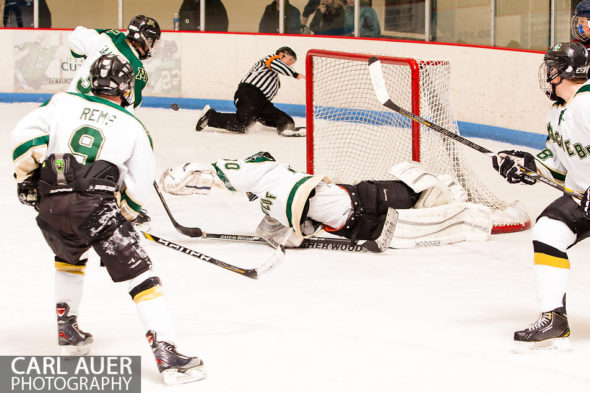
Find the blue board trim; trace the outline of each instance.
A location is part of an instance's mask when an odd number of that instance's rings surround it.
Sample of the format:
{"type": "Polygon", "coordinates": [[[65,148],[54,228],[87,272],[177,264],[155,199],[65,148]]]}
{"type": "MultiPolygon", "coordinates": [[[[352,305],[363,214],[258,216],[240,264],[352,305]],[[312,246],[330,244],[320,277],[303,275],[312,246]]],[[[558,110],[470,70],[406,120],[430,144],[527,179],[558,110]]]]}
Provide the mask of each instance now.
{"type": "MultiPolygon", "coordinates": [[[[489,125],[459,121],[458,125],[461,135],[467,138],[482,138],[539,149],[544,149],[546,137],[545,135],[489,125]]],[[[170,108],[170,104],[175,103],[182,109],[201,109],[207,104],[222,112],[230,112],[235,110],[233,101],[227,100],[196,99],[192,98],[157,97],[143,97],[142,107],[170,108]]],[[[17,93],[0,93],[0,102],[5,103],[35,102],[42,103],[48,100],[53,94],[17,93]]],[[[347,109],[347,121],[357,121],[358,117],[370,112],[373,123],[386,122],[393,117],[402,116],[391,112],[387,112],[347,109]]],[[[305,105],[276,103],[276,107],[294,117],[305,117],[305,105]]],[[[404,124],[409,125],[409,119],[404,124]]]]}

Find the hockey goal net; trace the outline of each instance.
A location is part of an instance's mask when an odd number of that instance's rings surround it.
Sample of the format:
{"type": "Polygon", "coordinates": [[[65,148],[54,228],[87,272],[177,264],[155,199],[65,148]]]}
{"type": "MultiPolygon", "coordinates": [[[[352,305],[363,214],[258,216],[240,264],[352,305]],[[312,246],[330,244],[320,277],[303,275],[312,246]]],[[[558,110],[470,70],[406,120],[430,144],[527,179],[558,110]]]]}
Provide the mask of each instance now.
{"type": "MultiPolygon", "coordinates": [[[[465,146],[441,134],[428,129],[382,106],[375,96],[368,68],[368,59],[374,55],[315,50],[309,50],[306,60],[307,88],[306,106],[307,114],[307,172],[326,175],[336,182],[353,184],[362,180],[383,180],[391,177],[387,172],[394,164],[408,160],[419,161],[432,173],[453,175],[466,190],[469,201],[490,207],[494,214],[494,227],[492,233],[512,232],[527,229],[530,225],[530,219],[519,201],[508,204],[491,192],[466,164],[463,150],[465,146]]],[[[379,56],[388,91],[394,103],[446,129],[459,133],[450,102],[450,65],[448,61],[423,60],[379,56]]]]}

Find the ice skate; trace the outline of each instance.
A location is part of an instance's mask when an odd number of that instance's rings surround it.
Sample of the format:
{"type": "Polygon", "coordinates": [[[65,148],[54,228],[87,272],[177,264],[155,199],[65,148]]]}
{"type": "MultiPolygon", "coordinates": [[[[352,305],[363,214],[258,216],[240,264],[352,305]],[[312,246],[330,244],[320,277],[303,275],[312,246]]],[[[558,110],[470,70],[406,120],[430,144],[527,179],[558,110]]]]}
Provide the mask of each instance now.
{"type": "Polygon", "coordinates": [[[553,350],[566,351],[571,350],[571,344],[569,340],[570,333],[565,306],[563,306],[547,312],[542,312],[537,321],[525,329],[514,333],[514,351],[518,353],[524,353],[537,350],[553,350]]]}
{"type": "Polygon", "coordinates": [[[151,330],[147,332],[146,336],[154,354],[158,368],[166,385],[173,385],[192,382],[202,380],[207,376],[204,370],[204,362],[198,357],[190,357],[178,353],[174,345],[164,341],[158,341],[156,335],[155,331],[151,330]]]}
{"type": "Polygon", "coordinates": [[[209,119],[211,115],[214,111],[209,105],[205,105],[202,110],[200,114],[195,127],[196,131],[202,131],[208,124],[209,119]]]}
{"type": "Polygon", "coordinates": [[[76,315],[69,315],[70,306],[66,303],[58,303],[56,306],[57,319],[58,325],[58,345],[61,347],[61,356],[83,356],[88,354],[90,350],[90,346],[93,342],[93,338],[91,334],[83,331],[79,329],[76,315]]]}

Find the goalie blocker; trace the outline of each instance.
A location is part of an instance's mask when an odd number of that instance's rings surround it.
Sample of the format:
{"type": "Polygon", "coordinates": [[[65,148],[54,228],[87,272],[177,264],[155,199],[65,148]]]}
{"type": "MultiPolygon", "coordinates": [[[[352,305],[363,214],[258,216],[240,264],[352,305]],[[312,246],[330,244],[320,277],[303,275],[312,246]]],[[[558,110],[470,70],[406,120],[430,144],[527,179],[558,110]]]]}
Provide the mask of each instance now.
{"type": "Polygon", "coordinates": [[[257,230],[257,235],[276,243],[278,239],[284,240],[286,231],[290,234],[285,245],[289,247],[298,247],[304,238],[315,236],[323,229],[330,233],[347,238],[354,242],[365,240],[370,242],[367,248],[377,251],[383,251],[389,246],[408,248],[439,245],[465,240],[487,240],[491,232],[491,211],[487,207],[466,202],[466,193],[452,178],[426,173],[418,163],[402,163],[392,168],[391,174],[400,180],[365,181],[355,184],[332,184],[329,179],[296,171],[286,164],[277,162],[268,152],[261,152],[242,160],[219,160],[210,166],[187,164],[165,171],[159,181],[160,187],[166,192],[177,195],[206,194],[214,184],[232,191],[239,191],[255,195],[266,215],[257,230]]]}

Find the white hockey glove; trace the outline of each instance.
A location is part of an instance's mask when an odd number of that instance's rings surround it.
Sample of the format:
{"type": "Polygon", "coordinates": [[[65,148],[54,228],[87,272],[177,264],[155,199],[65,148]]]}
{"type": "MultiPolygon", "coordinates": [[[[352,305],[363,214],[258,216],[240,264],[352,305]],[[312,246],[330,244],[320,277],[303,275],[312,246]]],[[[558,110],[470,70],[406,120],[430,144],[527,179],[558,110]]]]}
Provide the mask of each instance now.
{"type": "Polygon", "coordinates": [[[215,180],[215,177],[211,165],[204,165],[197,163],[187,163],[164,171],[159,180],[158,184],[161,189],[168,193],[176,195],[191,195],[195,194],[208,195],[215,180]]]}
{"type": "Polygon", "coordinates": [[[509,183],[522,183],[531,185],[536,183],[536,179],[529,177],[523,172],[521,168],[527,169],[536,173],[537,169],[534,156],[528,152],[511,150],[499,151],[495,156],[492,157],[492,164],[495,170],[499,172],[509,183]]]}

